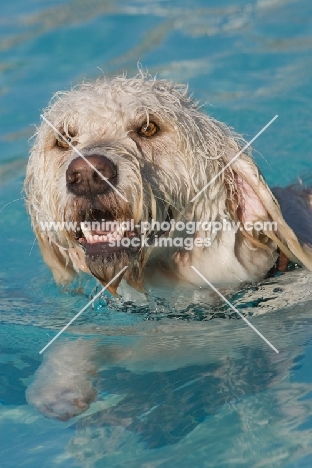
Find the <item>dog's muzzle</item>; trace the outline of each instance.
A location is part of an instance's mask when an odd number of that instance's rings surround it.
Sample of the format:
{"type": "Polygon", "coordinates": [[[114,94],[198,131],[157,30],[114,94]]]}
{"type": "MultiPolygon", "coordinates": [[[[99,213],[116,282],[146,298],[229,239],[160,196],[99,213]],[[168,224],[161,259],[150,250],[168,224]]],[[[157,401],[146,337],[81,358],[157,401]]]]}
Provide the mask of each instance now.
{"type": "MultiPolygon", "coordinates": [[[[133,239],[140,240],[139,236],[135,229],[124,231],[120,222],[127,222],[130,217],[129,207],[123,201],[118,194],[114,193],[118,183],[118,172],[117,165],[105,155],[101,154],[96,150],[90,154],[75,158],[69,163],[66,173],[66,186],[69,193],[74,196],[75,214],[78,226],[75,233],[75,240],[83,249],[85,256],[86,264],[93,275],[99,279],[103,284],[107,284],[124,266],[129,266],[140,249],[140,241],[133,245],[133,239]]],[[[115,286],[120,282],[121,277],[117,278],[115,286]]]]}

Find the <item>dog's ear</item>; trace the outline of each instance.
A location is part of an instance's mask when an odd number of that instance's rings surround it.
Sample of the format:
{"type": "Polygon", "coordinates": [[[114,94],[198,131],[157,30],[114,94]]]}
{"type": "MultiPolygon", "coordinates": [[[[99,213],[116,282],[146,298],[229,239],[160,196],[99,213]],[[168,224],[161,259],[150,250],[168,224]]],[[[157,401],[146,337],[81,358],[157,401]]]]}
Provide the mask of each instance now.
{"type": "Polygon", "coordinates": [[[231,163],[230,168],[236,192],[236,218],[243,224],[247,222],[253,223],[258,220],[264,221],[275,222],[276,230],[266,230],[264,235],[273,240],[284,254],[291,260],[301,264],[312,270],[312,256],[311,249],[301,246],[295,233],[289,226],[284,219],[278,202],[269,188],[259,170],[250,157],[243,154],[231,163]]]}
{"type": "Polygon", "coordinates": [[[42,255],[45,262],[52,272],[54,279],[56,283],[64,285],[72,281],[76,273],[73,266],[73,263],[67,250],[59,248],[57,244],[50,240],[47,235],[35,229],[35,232],[42,255]]]}

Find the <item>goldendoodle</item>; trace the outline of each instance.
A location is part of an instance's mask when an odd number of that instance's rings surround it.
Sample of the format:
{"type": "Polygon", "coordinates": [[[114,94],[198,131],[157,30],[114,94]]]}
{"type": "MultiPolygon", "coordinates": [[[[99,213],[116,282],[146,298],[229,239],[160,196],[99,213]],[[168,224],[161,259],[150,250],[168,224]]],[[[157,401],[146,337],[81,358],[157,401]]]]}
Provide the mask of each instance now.
{"type": "MultiPolygon", "coordinates": [[[[186,86],[142,75],[134,78],[118,77],[83,84],[68,92],[58,92],[44,114],[29,159],[25,186],[28,209],[44,260],[51,269],[57,283],[65,284],[81,271],[91,273],[113,294],[117,294],[121,279],[137,291],[143,292],[154,286],[167,291],[178,283],[182,288],[197,288],[207,285],[191,266],[195,267],[206,279],[217,287],[236,287],[246,282],[256,282],[277,271],[285,271],[291,263],[300,264],[312,270],[312,188],[306,187],[276,188],[272,193],[251,157],[250,151],[242,138],[225,125],[206,115],[188,94],[186,86]]],[[[85,410],[95,393],[84,377],[90,365],[85,361],[88,345],[79,343],[80,358],[74,372],[73,359],[68,359],[72,383],[64,370],[65,362],[58,351],[46,363],[28,393],[28,400],[50,416],[67,418],[85,410]],[[48,387],[41,378],[48,374],[55,377],[48,387]]]]}

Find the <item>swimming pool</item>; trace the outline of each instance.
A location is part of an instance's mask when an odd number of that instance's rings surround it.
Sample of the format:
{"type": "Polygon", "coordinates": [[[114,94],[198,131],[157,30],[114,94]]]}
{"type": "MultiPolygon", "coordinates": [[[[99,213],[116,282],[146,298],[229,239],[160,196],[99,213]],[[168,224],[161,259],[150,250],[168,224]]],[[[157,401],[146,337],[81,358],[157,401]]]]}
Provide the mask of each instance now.
{"type": "Polygon", "coordinates": [[[68,88],[80,80],[99,76],[103,72],[136,74],[138,61],[154,75],[188,83],[196,98],[204,102],[206,111],[250,139],[277,113],[279,118],[254,144],[256,160],[271,185],[284,185],[311,174],[311,119],[312,29],[310,20],[312,7],[308,1],[189,1],[110,1],[96,0],[3,2],[0,33],[0,134],[2,150],[0,156],[0,222],[2,237],[0,284],[1,308],[0,465],[4,467],[80,466],[85,467],[172,467],[310,467],[312,462],[312,324],[311,281],[301,270],[232,296],[233,302],[251,316],[250,320],[281,352],[277,355],[235,316],[223,309],[214,314],[202,303],[191,304],[185,311],[172,310],[166,302],[144,306],[99,300],[94,309],[88,309],[61,337],[60,342],[79,337],[97,339],[97,346],[103,346],[108,365],[100,371],[97,402],[92,405],[88,413],[67,422],[48,420],[26,404],[25,392],[42,360],[39,350],[87,303],[96,285],[92,279],[85,277],[66,291],[56,287],[47,268],[43,263],[26,215],[21,192],[30,139],[41,110],[56,90],[68,88]]]}

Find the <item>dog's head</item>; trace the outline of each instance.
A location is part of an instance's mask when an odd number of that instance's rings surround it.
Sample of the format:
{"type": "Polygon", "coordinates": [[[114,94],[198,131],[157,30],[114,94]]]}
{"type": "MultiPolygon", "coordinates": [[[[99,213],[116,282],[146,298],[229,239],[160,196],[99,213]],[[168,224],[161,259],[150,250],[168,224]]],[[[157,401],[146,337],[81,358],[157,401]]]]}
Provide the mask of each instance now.
{"type": "MultiPolygon", "coordinates": [[[[26,187],[28,207],[44,259],[51,269],[57,282],[66,283],[78,270],[90,272],[104,284],[109,282],[126,266],[125,277],[132,286],[142,290],[143,273],[148,260],[157,256],[162,267],[190,257],[192,253],[181,247],[155,247],[156,238],[176,236],[170,220],[194,221],[203,220],[215,221],[225,217],[237,220],[278,219],[280,231],[276,239],[299,259],[302,253],[293,234],[289,235],[276,202],[249,156],[242,155],[229,165],[240,148],[240,139],[227,127],[203,114],[187,94],[187,87],[166,81],[150,79],[142,76],[131,79],[123,77],[84,84],[68,92],[57,93],[50,106],[45,112],[33,146],[27,170],[26,187]],[[167,222],[168,229],[162,229],[157,223],[167,222]],[[191,201],[208,184],[195,200],[191,201]]],[[[110,284],[110,291],[115,291],[121,278],[120,276],[110,284]]],[[[247,237],[251,243],[254,237],[249,233],[247,237]]],[[[255,239],[256,244],[262,243],[261,239],[255,239]]]]}

